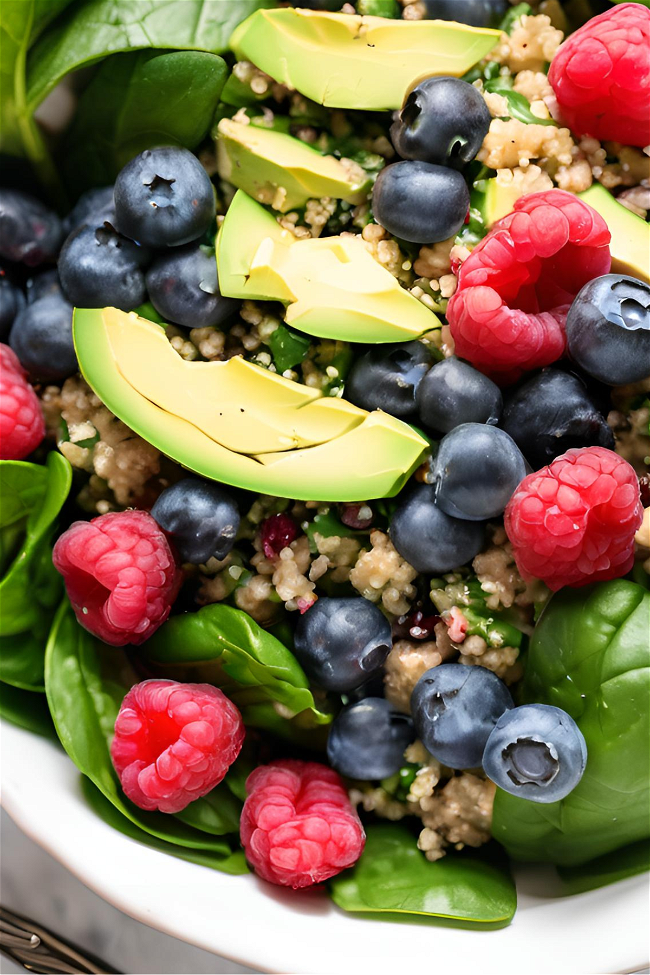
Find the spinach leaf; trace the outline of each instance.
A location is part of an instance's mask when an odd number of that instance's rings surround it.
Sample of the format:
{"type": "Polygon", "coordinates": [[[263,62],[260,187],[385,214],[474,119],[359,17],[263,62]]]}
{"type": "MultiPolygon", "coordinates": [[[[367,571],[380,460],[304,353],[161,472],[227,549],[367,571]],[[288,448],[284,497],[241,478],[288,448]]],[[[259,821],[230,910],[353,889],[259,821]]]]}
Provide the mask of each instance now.
{"type": "Polygon", "coordinates": [[[450,854],[437,862],[429,862],[417,848],[415,836],[401,823],[369,825],[364,852],[355,867],[332,879],[329,884],[333,901],[345,911],[380,916],[382,920],[397,919],[398,915],[418,915],[431,918],[443,918],[462,927],[503,927],[510,922],[516,910],[516,890],[505,861],[495,862],[475,853],[450,854]]]}
{"type": "Polygon", "coordinates": [[[62,78],[70,72],[94,63],[110,54],[145,49],[194,50],[217,54],[227,50],[230,37],[235,27],[258,8],[274,6],[273,0],[239,0],[235,3],[222,0],[119,0],[78,0],[33,47],[29,54],[28,63],[27,109],[32,112],[62,78]]]}
{"type": "Polygon", "coordinates": [[[194,801],[183,810],[175,814],[177,819],[199,830],[216,835],[238,832],[242,805],[231,790],[223,782],[205,796],[194,801]]]}
{"type": "Polygon", "coordinates": [[[511,87],[504,83],[504,79],[498,78],[485,83],[485,91],[502,95],[506,100],[508,104],[509,117],[527,124],[552,125],[556,127],[557,123],[552,119],[540,118],[532,113],[529,100],[522,94],[514,91],[511,87]]]}
{"type": "Polygon", "coordinates": [[[270,336],[268,342],[277,371],[281,374],[302,362],[309,350],[310,344],[310,339],[281,324],[270,336]]]}
{"type": "Polygon", "coordinates": [[[544,860],[567,866],[579,865],[625,845],[648,837],[650,833],[650,789],[647,776],[650,765],[650,719],[647,708],[650,691],[650,645],[648,639],[650,592],[633,582],[621,579],[575,590],[565,589],[553,596],[542,613],[531,639],[521,688],[521,703],[538,702],[561,707],[575,719],[585,738],[588,751],[587,766],[579,785],[563,800],[548,804],[534,803],[497,790],[492,827],[494,836],[515,859],[544,860]]]}
{"type": "Polygon", "coordinates": [[[634,876],[650,869],[650,839],[644,839],[594,859],[583,865],[570,867],[558,866],[558,872],[564,884],[566,894],[573,894],[595,889],[626,878],[634,876]]]}
{"type": "Polygon", "coordinates": [[[163,52],[141,51],[133,54],[120,54],[105,60],[81,97],[74,122],[67,136],[61,156],[69,184],[78,192],[89,187],[111,183],[125,164],[136,154],[152,146],[172,144],[194,149],[208,132],[227,72],[225,61],[216,55],[194,51],[163,52]]]}
{"type": "Polygon", "coordinates": [[[56,734],[48,708],[46,699],[42,696],[17,688],[6,683],[0,681],[0,717],[22,728],[40,735],[56,739],[56,734]]]}
{"type": "Polygon", "coordinates": [[[522,16],[532,14],[532,8],[527,2],[522,2],[517,4],[508,11],[498,26],[500,30],[511,35],[515,22],[522,16]]]}

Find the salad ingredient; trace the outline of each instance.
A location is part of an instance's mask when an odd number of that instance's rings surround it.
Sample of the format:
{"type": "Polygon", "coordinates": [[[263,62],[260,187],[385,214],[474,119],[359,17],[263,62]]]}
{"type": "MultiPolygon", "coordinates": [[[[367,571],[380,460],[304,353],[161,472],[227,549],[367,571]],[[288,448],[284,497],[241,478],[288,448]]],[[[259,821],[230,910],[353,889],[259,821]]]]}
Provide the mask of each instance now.
{"type": "Polygon", "coordinates": [[[650,839],[645,839],[625,846],[615,851],[595,858],[580,866],[559,866],[557,871],[564,885],[563,892],[570,894],[580,893],[607,885],[647,871],[650,860],[650,839]]]}
{"type": "Polygon", "coordinates": [[[107,222],[113,225],[115,221],[114,186],[110,185],[92,188],[83,192],[71,210],[62,221],[63,233],[66,238],[74,231],[85,225],[98,227],[107,222]]]}
{"type": "Polygon", "coordinates": [[[439,19],[459,22],[475,27],[498,27],[501,19],[509,8],[507,0],[424,0],[426,14],[429,19],[439,19]]]}
{"type": "Polygon", "coordinates": [[[125,793],[139,808],[174,813],[186,808],[190,802],[207,794],[221,781],[241,750],[245,729],[238,709],[219,689],[208,684],[180,683],[170,680],[147,680],[133,686],[124,698],[115,722],[115,734],[111,746],[111,758],[125,793]]]}
{"type": "Polygon", "coordinates": [[[8,278],[4,269],[0,268],[0,341],[4,343],[8,337],[13,323],[17,315],[25,307],[25,297],[22,291],[15,285],[8,278]]]}
{"type": "Polygon", "coordinates": [[[149,638],[168,616],[181,584],[181,576],[166,538],[152,517],[144,511],[129,510],[105,514],[86,522],[74,522],[57,540],[52,557],[55,568],[61,573],[77,619],[82,626],[111,645],[140,644],[149,638]]]}
{"type": "Polygon", "coordinates": [[[211,558],[224,559],[232,549],[240,522],[240,515],[234,499],[221,485],[191,477],[186,477],[161,492],[151,510],[151,516],[172,540],[183,561],[195,564],[205,563],[211,558]]]}
{"type": "Polygon", "coordinates": [[[592,18],[564,42],[551,63],[548,79],[555,92],[563,122],[580,135],[588,135],[598,139],[618,141],[628,145],[643,147],[650,143],[650,9],[638,3],[624,3],[592,18]]]}
{"type": "Polygon", "coordinates": [[[599,446],[614,450],[614,436],[593,395],[579,376],[553,368],[547,368],[522,384],[507,398],[500,425],[512,438],[535,469],[542,468],[571,447],[599,446]]]}
{"type": "Polygon", "coordinates": [[[406,91],[412,83],[435,71],[443,75],[461,76],[489,52],[499,40],[499,31],[466,27],[457,23],[394,20],[338,13],[325,13],[289,8],[259,10],[236,28],[231,38],[231,46],[238,60],[251,61],[275,80],[326,106],[362,110],[400,109],[406,91]],[[357,43],[361,35],[364,43],[357,43]]]}
{"type": "Polygon", "coordinates": [[[183,245],[200,237],[209,229],[215,215],[214,191],[208,175],[195,156],[186,149],[169,146],[144,151],[129,161],[116,177],[114,192],[117,228],[123,234],[140,243],[158,247],[183,245]]]}
{"type": "Polygon", "coordinates": [[[28,305],[45,297],[58,297],[64,299],[57,268],[50,268],[46,270],[41,270],[28,279],[25,284],[26,296],[28,305]]]}
{"type": "Polygon", "coordinates": [[[569,353],[581,368],[602,382],[612,385],[622,385],[646,379],[650,371],[650,285],[628,276],[607,274],[588,282],[576,296],[567,316],[566,328],[569,353]]]}
{"type": "Polygon", "coordinates": [[[536,701],[564,709],[576,721],[586,741],[589,758],[582,780],[564,800],[545,806],[497,790],[494,810],[493,835],[515,859],[544,860],[566,865],[579,864],[649,836],[650,794],[647,771],[650,760],[650,732],[647,702],[650,685],[650,645],[648,641],[648,615],[650,611],[650,591],[624,578],[578,590],[566,589],[552,597],[540,617],[530,643],[521,696],[522,702],[536,701]]]}
{"type": "Polygon", "coordinates": [[[445,240],[456,235],[463,225],[469,209],[469,192],[463,176],[455,170],[417,160],[406,160],[390,164],[378,174],[372,193],[372,207],[376,220],[392,234],[407,241],[417,243],[433,243],[445,240]]]}
{"type": "Polygon", "coordinates": [[[55,259],[62,237],[61,222],[55,212],[31,195],[20,190],[2,187],[0,191],[0,257],[32,267],[55,259]]]}
{"type": "Polygon", "coordinates": [[[497,427],[483,423],[463,423],[444,435],[431,465],[431,479],[434,489],[435,502],[444,512],[452,517],[474,521],[481,521],[500,515],[504,510],[513,493],[526,474],[526,462],[518,447],[509,435],[497,427]]]}
{"type": "Polygon", "coordinates": [[[602,447],[571,448],[545,468],[527,476],[515,492],[505,512],[505,526],[520,571],[524,576],[542,579],[551,590],[556,591],[564,586],[580,586],[596,581],[621,577],[631,570],[634,558],[634,536],[642,521],[643,511],[640,499],[638,478],[630,464],[614,452],[602,447]]]}
{"type": "Polygon", "coordinates": [[[480,766],[486,743],[498,720],[505,711],[513,707],[512,697],[507,687],[492,671],[480,666],[470,667],[455,663],[443,663],[425,673],[418,681],[411,697],[411,709],[414,726],[427,751],[443,764],[454,769],[476,768],[480,766]]]}
{"type": "Polygon", "coordinates": [[[248,860],[258,875],[269,882],[298,889],[322,882],[354,864],[363,850],[365,836],[360,820],[352,807],[342,780],[334,770],[318,763],[287,759],[256,768],[247,779],[246,787],[248,795],[241,816],[241,838],[248,860]]]}
{"type": "Polygon", "coordinates": [[[587,750],[584,737],[573,719],[560,708],[543,704],[528,704],[508,710],[498,720],[486,743],[482,764],[487,775],[505,792],[539,803],[550,803],[565,798],[578,784],[584,772],[587,759],[587,750]]]}
{"type": "Polygon", "coordinates": [[[451,356],[435,364],[428,372],[418,387],[416,396],[419,417],[424,426],[435,431],[446,433],[455,427],[468,422],[498,424],[502,406],[502,395],[500,389],[485,375],[455,356],[451,356]]]}
{"type": "Polygon", "coordinates": [[[45,435],[45,426],[39,400],[26,378],[26,374],[14,352],[6,345],[0,343],[0,390],[1,398],[0,419],[0,459],[21,460],[29,455],[41,442],[45,435]]]}
{"type": "Polygon", "coordinates": [[[519,377],[524,370],[551,364],[563,355],[566,343],[564,328],[568,306],[583,285],[591,279],[610,270],[609,234],[604,218],[572,194],[554,189],[547,192],[529,194],[516,201],[513,212],[498,222],[475,248],[460,269],[457,291],[448,304],[447,315],[457,354],[485,372],[511,381],[519,377]]]}
{"type": "Polygon", "coordinates": [[[294,646],[295,654],[309,676],[317,685],[328,690],[345,692],[358,687],[380,672],[391,647],[391,625],[378,607],[366,599],[354,597],[323,597],[311,606],[298,620],[294,634],[294,646]]]}
{"type": "Polygon", "coordinates": [[[346,380],[345,389],[347,398],[356,405],[369,411],[380,409],[394,416],[405,418],[412,417],[416,410],[416,392],[432,361],[431,353],[425,344],[417,341],[407,343],[381,346],[372,349],[357,358],[346,380]]]}
{"type": "Polygon", "coordinates": [[[97,227],[85,225],[72,233],[65,242],[60,254],[58,267],[63,289],[72,304],[82,307],[96,307],[113,306],[127,311],[139,306],[146,298],[145,282],[143,268],[150,261],[150,252],[120,234],[109,224],[97,227]]]}
{"type": "Polygon", "coordinates": [[[390,128],[391,139],[398,154],[404,159],[419,160],[444,166],[449,165],[459,168],[472,161],[480,149],[490,126],[491,116],[485,101],[478,89],[465,81],[451,77],[432,77],[424,80],[409,92],[397,119],[390,128]]]}
{"type": "Polygon", "coordinates": [[[477,521],[463,520],[449,516],[436,504],[435,491],[432,485],[424,484],[415,487],[400,501],[392,516],[390,526],[390,537],[399,554],[419,572],[429,574],[442,575],[471,560],[482,548],[485,534],[484,525],[477,521]]]}
{"type": "Polygon", "coordinates": [[[78,368],[72,334],[72,306],[59,294],[52,294],[29,303],[16,317],[9,338],[9,344],[32,380],[49,382],[62,380],[74,374],[78,368]]]}
{"type": "Polygon", "coordinates": [[[287,513],[279,512],[265,519],[260,526],[260,537],[262,544],[262,549],[267,559],[274,560],[279,557],[283,549],[291,545],[298,535],[298,528],[294,520],[287,513]]]}
{"type": "Polygon", "coordinates": [[[408,716],[395,710],[388,701],[380,697],[367,697],[343,708],[334,720],[330,728],[327,746],[327,758],[332,767],[346,777],[362,780],[378,780],[386,778],[398,771],[404,762],[404,752],[415,736],[412,723],[408,716]]]}
{"type": "Polygon", "coordinates": [[[157,312],[167,321],[191,328],[201,328],[220,325],[233,315],[240,303],[220,295],[214,251],[210,248],[192,243],[180,248],[174,248],[157,257],[146,274],[146,289],[150,300],[157,312]]]}
{"type": "Polygon", "coordinates": [[[594,183],[589,189],[580,194],[580,198],[598,212],[605,219],[611,234],[610,248],[612,259],[611,272],[628,275],[650,284],[650,225],[641,217],[623,205],[602,185],[594,183]]]}

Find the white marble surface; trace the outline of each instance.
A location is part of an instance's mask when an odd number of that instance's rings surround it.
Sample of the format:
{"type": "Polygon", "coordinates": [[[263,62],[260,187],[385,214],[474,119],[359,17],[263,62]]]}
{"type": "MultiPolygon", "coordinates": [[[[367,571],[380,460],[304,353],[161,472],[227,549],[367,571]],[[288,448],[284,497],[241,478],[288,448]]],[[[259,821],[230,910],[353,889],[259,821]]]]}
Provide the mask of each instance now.
{"type": "MultiPolygon", "coordinates": [[[[48,854],[26,837],[2,809],[0,817],[0,899],[3,906],[36,921],[79,948],[91,953],[125,975],[190,973],[196,975],[237,975],[254,971],[158,932],[132,919],[111,906],[89,890],[48,854]]],[[[0,954],[0,972],[7,975],[25,970],[0,954]]]]}

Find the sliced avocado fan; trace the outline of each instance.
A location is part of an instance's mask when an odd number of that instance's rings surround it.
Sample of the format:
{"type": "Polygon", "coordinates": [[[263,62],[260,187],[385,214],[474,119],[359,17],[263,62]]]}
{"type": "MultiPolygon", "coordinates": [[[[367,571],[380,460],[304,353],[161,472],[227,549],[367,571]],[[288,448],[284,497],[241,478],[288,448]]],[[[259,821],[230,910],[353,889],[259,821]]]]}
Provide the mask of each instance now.
{"type": "Polygon", "coordinates": [[[205,477],[260,493],[306,500],[358,501],[397,494],[429,448],[426,440],[407,424],[378,410],[370,414],[346,402],[282,377],[238,357],[222,362],[186,362],[173,350],[161,327],[136,315],[113,308],[75,309],[73,329],[76,350],[82,375],[107,407],[136,433],[183,466],[205,477]]]}

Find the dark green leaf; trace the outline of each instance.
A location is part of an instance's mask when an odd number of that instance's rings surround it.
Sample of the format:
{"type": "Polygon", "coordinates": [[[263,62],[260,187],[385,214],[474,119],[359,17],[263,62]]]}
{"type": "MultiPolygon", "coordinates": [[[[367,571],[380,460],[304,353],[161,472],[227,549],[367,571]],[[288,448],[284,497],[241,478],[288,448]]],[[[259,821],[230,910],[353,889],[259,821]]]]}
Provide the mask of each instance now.
{"type": "Polygon", "coordinates": [[[558,867],[558,872],[566,888],[564,893],[573,894],[595,889],[626,878],[637,875],[650,869],[650,839],[644,839],[594,859],[581,866],[558,867]]]}
{"type": "Polygon", "coordinates": [[[20,727],[46,737],[56,738],[56,733],[51,719],[47,702],[44,696],[20,689],[0,681],[0,717],[20,727]]]}
{"type": "Polygon", "coordinates": [[[329,512],[316,515],[314,519],[308,526],[306,531],[310,544],[310,548],[313,553],[317,550],[314,538],[316,533],[326,537],[340,536],[347,537],[352,537],[356,536],[361,537],[368,536],[368,532],[357,531],[346,526],[337,518],[335,514],[330,511],[329,512]]]}
{"type": "Polygon", "coordinates": [[[502,95],[508,101],[509,117],[527,124],[556,125],[557,123],[552,119],[540,118],[532,113],[528,99],[522,94],[514,91],[512,88],[504,84],[501,78],[496,78],[495,80],[486,82],[485,87],[486,91],[502,95]]]}
{"type": "Polygon", "coordinates": [[[196,800],[179,813],[175,814],[177,819],[199,830],[216,835],[238,832],[242,804],[235,796],[232,790],[222,783],[205,796],[196,800]]]}
{"type": "Polygon", "coordinates": [[[402,824],[393,823],[368,826],[366,846],[361,858],[355,867],[330,880],[331,897],[339,907],[352,913],[379,914],[383,920],[390,919],[390,915],[417,915],[460,922],[463,927],[502,927],[510,922],[516,910],[516,890],[505,862],[493,862],[473,852],[451,853],[437,862],[429,862],[417,848],[415,836],[402,824]]]}
{"type": "Polygon", "coordinates": [[[271,335],[268,342],[277,371],[281,374],[285,371],[302,362],[309,350],[310,344],[309,338],[296,332],[281,324],[271,335]]]}
{"type": "Polygon", "coordinates": [[[512,7],[506,14],[499,25],[499,29],[504,32],[509,34],[511,33],[515,22],[523,15],[529,15],[533,12],[531,6],[525,2],[521,2],[512,7]]]}
{"type": "Polygon", "coordinates": [[[89,187],[111,183],[126,163],[142,150],[159,145],[179,145],[193,150],[208,132],[227,71],[223,58],[205,52],[189,51],[162,53],[155,51],[141,51],[137,53],[116,55],[105,61],[81,97],[74,122],[68,134],[61,155],[69,184],[78,192],[89,187]]]}

